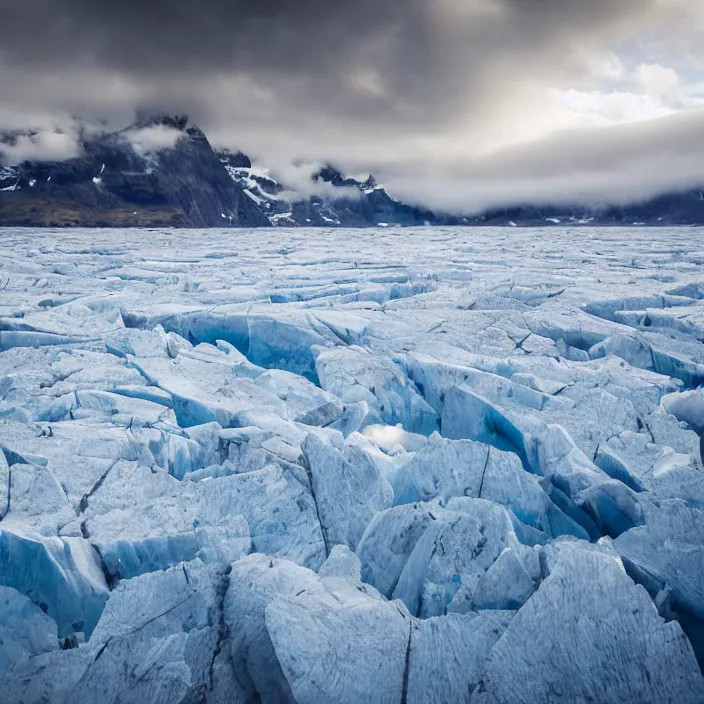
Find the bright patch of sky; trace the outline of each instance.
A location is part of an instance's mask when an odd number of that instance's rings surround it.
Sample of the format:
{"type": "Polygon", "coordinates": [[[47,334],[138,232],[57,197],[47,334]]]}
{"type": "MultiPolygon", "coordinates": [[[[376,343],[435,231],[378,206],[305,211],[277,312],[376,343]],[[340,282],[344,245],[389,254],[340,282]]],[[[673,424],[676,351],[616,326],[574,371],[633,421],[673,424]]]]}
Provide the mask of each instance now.
{"type": "Polygon", "coordinates": [[[559,91],[555,108],[559,114],[554,116],[553,125],[563,121],[566,127],[636,122],[665,116],[681,110],[704,106],[704,81],[701,73],[694,71],[679,72],[673,65],[677,62],[667,63],[668,57],[663,57],[662,61],[638,60],[633,56],[622,58],[615,54],[609,54],[593,62],[593,73],[586,82],[592,84],[587,88],[570,88],[559,91]]]}

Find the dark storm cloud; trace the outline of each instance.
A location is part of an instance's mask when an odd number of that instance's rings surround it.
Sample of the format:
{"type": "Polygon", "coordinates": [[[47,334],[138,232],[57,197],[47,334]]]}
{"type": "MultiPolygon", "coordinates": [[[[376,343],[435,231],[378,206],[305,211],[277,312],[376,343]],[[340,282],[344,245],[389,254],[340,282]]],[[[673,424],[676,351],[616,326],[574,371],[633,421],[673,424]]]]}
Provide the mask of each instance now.
{"type": "Polygon", "coordinates": [[[375,16],[382,23],[393,17],[393,7],[412,3],[377,3],[373,0],[354,2],[325,3],[319,0],[250,2],[239,0],[204,0],[200,2],[159,0],[104,3],[82,0],[38,0],[30,3],[12,3],[5,12],[0,32],[3,47],[23,61],[37,63],[50,59],[71,63],[91,58],[101,63],[139,73],[154,71],[165,73],[211,69],[234,62],[268,64],[287,70],[344,49],[343,43],[366,31],[375,16]],[[42,43],[34,42],[38,18],[42,18],[42,43]]]}
{"type": "MultiPolygon", "coordinates": [[[[0,0],[0,125],[18,126],[27,121],[52,125],[73,115],[125,125],[138,112],[187,112],[222,144],[247,149],[295,178],[288,165],[295,159],[328,160],[359,169],[374,166],[400,182],[418,201],[428,196],[428,172],[452,173],[485,168],[452,145],[460,134],[479,142],[486,132],[496,141],[514,141],[512,132],[520,125],[520,111],[546,87],[566,88],[589,73],[595,52],[607,44],[669,20],[686,5],[680,0],[358,0],[351,2],[316,0],[156,0],[99,2],[95,0],[0,0]]],[[[531,179],[530,156],[525,158],[516,177],[514,159],[500,157],[507,171],[497,174],[498,165],[485,176],[492,183],[503,179],[513,188],[531,179]]]]}
{"type": "Polygon", "coordinates": [[[129,0],[105,3],[92,0],[38,0],[19,2],[4,0],[0,41],[6,55],[19,57],[22,61],[42,64],[46,60],[69,63],[90,58],[104,64],[139,71],[155,70],[165,72],[214,68],[230,62],[272,67],[282,71],[294,71],[302,67],[313,68],[323,57],[335,62],[360,49],[359,42],[386,35],[398,50],[407,40],[423,59],[443,52],[448,47],[434,44],[441,36],[472,39],[486,45],[510,38],[525,44],[540,36],[543,41],[571,26],[587,32],[594,26],[611,24],[655,3],[636,0],[515,0],[358,0],[354,2],[323,0],[200,0],[129,0]]]}
{"type": "MultiPolygon", "coordinates": [[[[285,102],[319,100],[317,107],[335,112],[373,115],[411,122],[447,114],[448,108],[469,99],[479,111],[491,88],[499,90],[520,71],[541,70],[559,74],[581,59],[574,36],[611,31],[657,0],[387,0],[326,1],[178,0],[99,2],[92,0],[35,0],[31,2],[5,1],[0,26],[0,55],[6,64],[25,72],[62,70],[79,75],[89,69],[119,74],[141,86],[149,85],[153,102],[173,102],[173,80],[180,84],[185,104],[197,102],[189,98],[195,84],[216,75],[245,75],[279,90],[285,102]]],[[[11,76],[6,87],[12,93],[11,76]]]]}

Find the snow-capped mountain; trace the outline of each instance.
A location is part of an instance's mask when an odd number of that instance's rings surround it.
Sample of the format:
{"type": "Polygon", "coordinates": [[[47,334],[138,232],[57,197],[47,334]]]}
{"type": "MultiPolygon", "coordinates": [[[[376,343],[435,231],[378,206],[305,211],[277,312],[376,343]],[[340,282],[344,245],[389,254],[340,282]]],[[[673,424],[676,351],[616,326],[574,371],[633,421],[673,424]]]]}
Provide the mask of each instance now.
{"type": "Polygon", "coordinates": [[[80,135],[81,156],[67,160],[47,162],[27,161],[15,166],[4,167],[0,172],[0,224],[36,226],[154,226],[209,227],[226,225],[251,227],[270,226],[269,221],[238,185],[234,184],[201,130],[188,124],[187,118],[177,117],[143,121],[123,131],[80,135]],[[155,129],[170,136],[172,144],[164,146],[143,141],[144,135],[155,129]]]}
{"type": "Polygon", "coordinates": [[[434,211],[397,200],[371,175],[362,180],[348,176],[329,163],[310,176],[313,182],[323,186],[312,196],[298,196],[290,185],[279,181],[264,164],[254,162],[240,151],[214,150],[202,130],[189,124],[187,116],[146,118],[126,129],[115,132],[85,132],[79,137],[80,156],[61,161],[27,161],[3,164],[3,144],[11,146],[20,138],[32,138],[32,133],[7,133],[0,136],[0,225],[55,226],[296,227],[368,227],[438,225],[544,226],[601,225],[659,225],[704,224],[704,192],[698,189],[660,195],[653,199],[624,206],[585,207],[581,206],[518,204],[469,216],[434,211]]]}
{"type": "Polygon", "coordinates": [[[329,189],[308,198],[290,198],[292,191],[275,179],[268,169],[260,167],[240,152],[234,153],[224,150],[217,153],[235,183],[240,186],[266,215],[273,226],[335,226],[358,227],[400,225],[456,224],[459,218],[435,214],[428,210],[407,205],[389,196],[382,185],[378,184],[371,174],[363,181],[342,175],[334,166],[326,165],[311,176],[314,183],[327,184],[340,189],[340,196],[329,196],[329,189]]]}

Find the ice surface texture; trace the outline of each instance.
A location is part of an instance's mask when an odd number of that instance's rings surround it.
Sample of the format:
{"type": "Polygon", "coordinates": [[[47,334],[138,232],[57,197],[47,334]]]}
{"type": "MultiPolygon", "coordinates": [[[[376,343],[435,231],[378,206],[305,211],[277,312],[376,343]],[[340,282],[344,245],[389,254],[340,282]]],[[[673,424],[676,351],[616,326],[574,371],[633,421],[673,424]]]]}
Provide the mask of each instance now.
{"type": "Polygon", "coordinates": [[[5,704],[346,704],[605,704],[704,704],[704,476],[700,435],[704,429],[704,232],[697,230],[434,230],[383,231],[0,231],[0,700],[5,704]]]}

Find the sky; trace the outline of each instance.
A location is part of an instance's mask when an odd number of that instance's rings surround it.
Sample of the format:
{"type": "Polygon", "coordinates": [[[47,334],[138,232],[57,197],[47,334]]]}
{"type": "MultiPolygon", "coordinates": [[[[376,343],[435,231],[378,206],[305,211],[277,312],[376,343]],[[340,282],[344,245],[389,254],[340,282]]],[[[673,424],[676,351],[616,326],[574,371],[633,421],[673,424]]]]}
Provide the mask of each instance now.
{"type": "Polygon", "coordinates": [[[393,196],[430,207],[465,212],[517,202],[628,202],[669,190],[704,185],[704,3],[699,0],[297,0],[127,0],[102,4],[93,0],[0,0],[0,129],[39,129],[38,135],[5,149],[4,160],[67,158],[76,153],[78,125],[127,126],[138,114],[185,113],[205,130],[214,144],[244,151],[294,187],[302,189],[316,163],[330,162],[348,174],[374,173],[393,196]]]}

